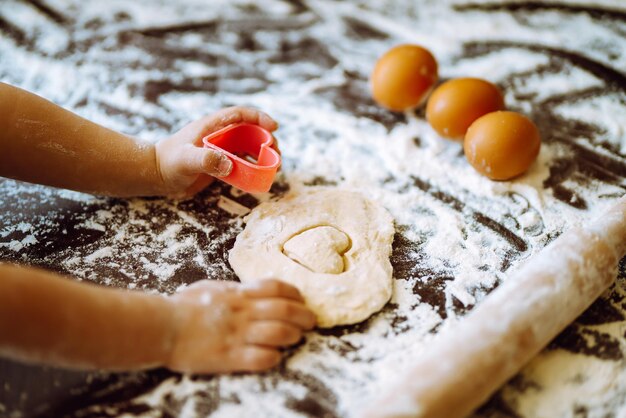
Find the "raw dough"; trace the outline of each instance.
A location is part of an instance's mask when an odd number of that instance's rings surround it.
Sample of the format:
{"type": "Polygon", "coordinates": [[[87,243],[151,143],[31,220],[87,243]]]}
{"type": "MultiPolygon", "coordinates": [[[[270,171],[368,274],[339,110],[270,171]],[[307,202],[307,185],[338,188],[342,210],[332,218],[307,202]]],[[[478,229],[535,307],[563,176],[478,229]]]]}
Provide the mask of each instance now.
{"type": "Polygon", "coordinates": [[[309,306],[317,315],[319,327],[325,327],[360,322],[382,308],[390,298],[392,291],[392,267],[389,261],[394,233],[393,220],[385,209],[357,193],[335,189],[318,188],[303,192],[291,194],[278,201],[262,203],[245,218],[247,226],[237,238],[234,246],[229,255],[230,264],[242,282],[250,282],[265,278],[276,278],[291,284],[300,290],[309,306]]]}
{"type": "Polygon", "coordinates": [[[285,243],[283,249],[283,253],[295,261],[306,267],[313,272],[336,274],[342,273],[346,268],[343,256],[349,249],[351,245],[349,237],[344,233],[331,226],[320,226],[309,229],[294,236],[285,243]]]}

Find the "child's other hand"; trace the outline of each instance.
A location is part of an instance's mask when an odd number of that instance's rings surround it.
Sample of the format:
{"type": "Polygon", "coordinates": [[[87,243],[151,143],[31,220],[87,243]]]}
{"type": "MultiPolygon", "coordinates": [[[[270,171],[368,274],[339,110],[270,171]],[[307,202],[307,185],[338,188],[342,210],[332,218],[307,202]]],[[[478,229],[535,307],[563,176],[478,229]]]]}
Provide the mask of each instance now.
{"type": "Polygon", "coordinates": [[[226,126],[237,123],[244,122],[256,124],[270,131],[276,130],[278,125],[270,116],[256,109],[243,107],[229,107],[190,123],[173,135],[161,141],[156,144],[156,158],[164,195],[177,198],[184,198],[193,196],[213,181],[213,177],[223,177],[228,175],[232,169],[232,163],[229,158],[211,149],[203,148],[202,138],[226,126]]]}
{"type": "Polygon", "coordinates": [[[174,304],[177,326],[170,358],[166,366],[175,371],[198,373],[213,373],[243,371],[261,371],[275,366],[282,360],[279,348],[295,344],[302,338],[303,331],[312,329],[315,324],[315,315],[303,304],[303,299],[296,288],[276,280],[265,280],[252,285],[242,285],[230,282],[204,281],[198,282],[171,297],[174,304]]]}

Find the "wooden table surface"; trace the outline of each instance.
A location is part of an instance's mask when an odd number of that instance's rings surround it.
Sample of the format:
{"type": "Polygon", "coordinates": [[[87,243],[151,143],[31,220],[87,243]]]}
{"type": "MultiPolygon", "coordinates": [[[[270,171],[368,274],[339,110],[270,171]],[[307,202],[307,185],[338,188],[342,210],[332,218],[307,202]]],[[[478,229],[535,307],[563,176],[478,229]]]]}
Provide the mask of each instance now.
{"type": "MultiPolygon", "coordinates": [[[[626,191],[626,10],[615,0],[588,7],[577,1],[568,6],[544,2],[509,3],[498,1],[482,4],[442,1],[336,2],[330,1],[212,2],[13,0],[0,3],[0,80],[31,90],[104,125],[154,141],[197,117],[231,104],[250,104],[266,110],[282,123],[278,136],[284,156],[282,172],[268,195],[252,196],[217,182],[190,201],[149,198],[121,199],[105,198],[0,179],[0,261],[38,266],[102,285],[165,293],[202,279],[237,280],[225,258],[242,226],[241,217],[261,201],[304,186],[350,187],[387,205],[397,221],[392,260],[398,295],[382,312],[362,324],[312,332],[305,343],[289,351],[280,369],[257,376],[183,376],[163,370],[123,374],[70,371],[0,360],[0,417],[205,416],[345,416],[408,359],[407,349],[471,309],[514,268],[572,225],[590,220],[626,191]],[[375,58],[392,45],[404,42],[425,43],[438,55],[442,79],[466,75],[487,77],[503,88],[509,108],[529,114],[543,132],[544,152],[528,176],[510,183],[493,185],[467,167],[458,144],[444,143],[428,131],[422,110],[398,115],[377,107],[368,95],[367,78],[375,58]],[[430,245],[445,238],[461,257],[461,261],[430,245]],[[445,222],[459,226],[449,238],[443,237],[445,222]],[[485,279],[463,289],[467,276],[485,279]],[[380,142],[395,140],[387,149],[380,142]]],[[[616,284],[552,342],[546,350],[477,412],[476,417],[548,417],[626,417],[626,259],[622,259],[616,284]]]]}

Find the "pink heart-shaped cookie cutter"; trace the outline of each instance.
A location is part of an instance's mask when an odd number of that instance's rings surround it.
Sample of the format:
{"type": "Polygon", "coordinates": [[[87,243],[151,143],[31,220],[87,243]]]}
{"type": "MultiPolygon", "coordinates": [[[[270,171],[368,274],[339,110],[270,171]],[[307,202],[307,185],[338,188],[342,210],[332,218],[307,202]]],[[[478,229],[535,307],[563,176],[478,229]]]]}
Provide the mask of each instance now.
{"type": "Polygon", "coordinates": [[[272,146],[274,139],[269,131],[257,125],[246,123],[240,123],[227,126],[203,138],[204,147],[214,149],[228,156],[233,164],[233,169],[228,176],[219,179],[249,193],[260,193],[269,191],[281,161],[280,155],[272,146]],[[251,162],[242,158],[246,156],[252,157],[256,162],[251,162]]]}

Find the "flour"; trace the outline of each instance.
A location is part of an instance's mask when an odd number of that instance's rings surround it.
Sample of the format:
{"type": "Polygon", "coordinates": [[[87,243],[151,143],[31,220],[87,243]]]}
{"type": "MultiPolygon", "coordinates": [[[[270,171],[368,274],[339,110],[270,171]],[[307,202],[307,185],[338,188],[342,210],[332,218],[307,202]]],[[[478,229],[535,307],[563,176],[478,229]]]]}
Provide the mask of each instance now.
{"type": "Polygon", "coordinates": [[[222,196],[221,195],[217,203],[217,206],[231,214],[238,216],[244,216],[250,212],[250,208],[240,204],[233,200],[222,196]]]}
{"type": "MultiPolygon", "coordinates": [[[[0,16],[15,23],[34,46],[18,47],[10,36],[0,36],[0,80],[29,89],[99,123],[153,143],[188,122],[227,105],[245,104],[259,107],[277,119],[281,126],[276,135],[283,153],[283,166],[273,193],[252,196],[218,183],[189,202],[154,199],[118,200],[6,181],[0,183],[0,203],[12,210],[0,216],[0,253],[2,259],[53,267],[80,280],[143,291],[172,293],[199,279],[235,280],[225,258],[242,226],[242,217],[258,204],[286,191],[305,191],[313,184],[356,190],[383,205],[395,219],[394,290],[390,304],[367,322],[348,328],[307,334],[305,343],[289,351],[282,369],[258,376],[168,377],[128,402],[108,406],[123,416],[153,416],[140,412],[142,404],[177,416],[350,416],[367,399],[391,383],[428,344],[433,335],[459,321],[514,269],[569,227],[586,223],[624,193],[624,96],[611,71],[626,67],[625,25],[614,18],[607,23],[580,12],[560,12],[551,9],[516,13],[466,8],[465,2],[427,1],[304,2],[304,11],[298,12],[298,2],[264,1],[262,10],[248,1],[180,2],[71,2],[50,0],[45,3],[72,16],[72,30],[51,21],[27,3],[10,1],[0,5],[0,16]],[[375,59],[392,45],[411,41],[428,46],[439,60],[441,77],[474,76],[486,78],[502,86],[508,108],[525,112],[538,123],[544,140],[539,158],[524,175],[510,182],[493,182],[475,173],[464,159],[461,144],[440,139],[418,111],[396,116],[380,109],[369,98],[367,78],[375,59]],[[576,62],[566,51],[584,55],[604,65],[602,72],[576,62]],[[166,29],[195,23],[200,29],[166,29]]],[[[623,369],[624,310],[618,303],[625,292],[622,279],[603,302],[619,312],[612,323],[577,325],[572,335],[543,353],[493,398],[523,417],[574,417],[581,410],[591,418],[625,414],[626,374],[623,369]]],[[[619,0],[597,3],[619,9],[619,0]]],[[[492,416],[489,404],[477,417],[492,416]]]]}

